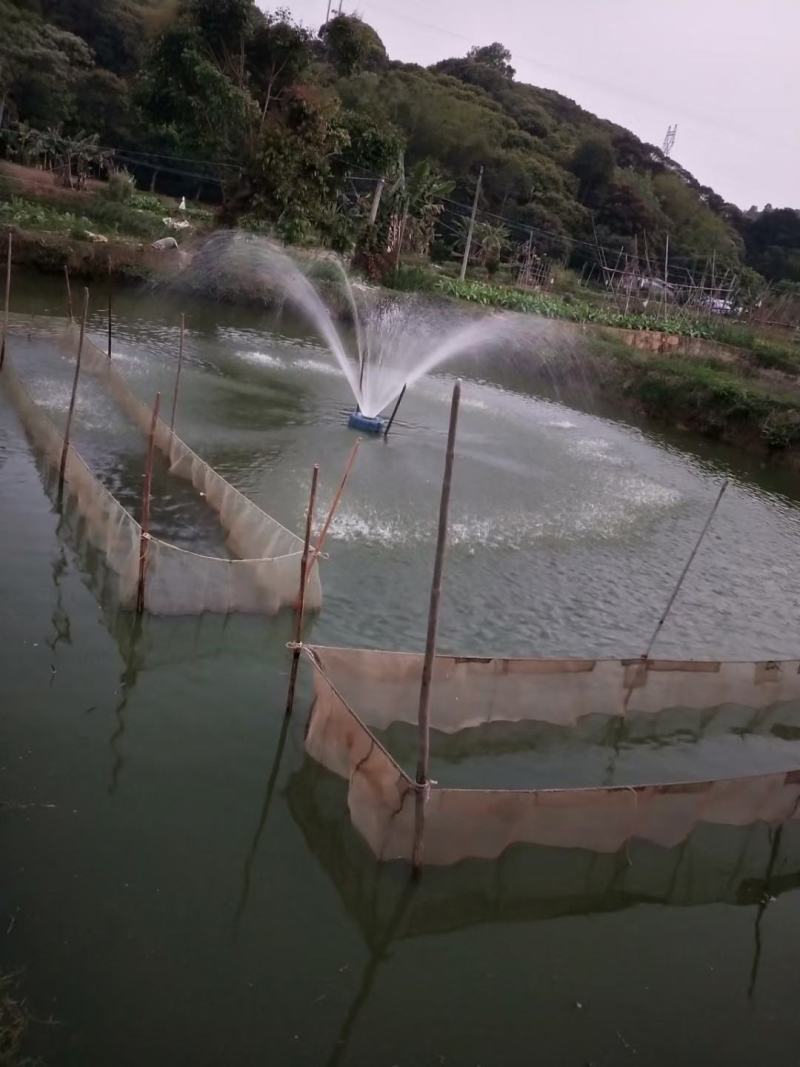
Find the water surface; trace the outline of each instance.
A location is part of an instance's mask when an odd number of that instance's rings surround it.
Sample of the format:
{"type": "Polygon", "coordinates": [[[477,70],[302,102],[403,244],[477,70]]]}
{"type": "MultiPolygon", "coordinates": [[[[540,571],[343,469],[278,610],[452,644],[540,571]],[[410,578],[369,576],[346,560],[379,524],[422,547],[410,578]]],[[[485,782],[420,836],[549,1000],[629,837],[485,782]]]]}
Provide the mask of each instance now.
{"type": "MultiPolygon", "coordinates": [[[[113,607],[102,564],[59,519],[36,456],[0,388],[0,787],[3,870],[0,962],[19,979],[38,1017],[36,1048],[50,1064],[453,1064],[457,1065],[751,1063],[785,1053],[798,1030],[793,999],[800,862],[798,832],[701,827],[680,850],[637,845],[616,858],[545,849],[513,849],[496,865],[465,864],[409,885],[402,870],[375,866],[347,822],[342,785],[302,758],[306,681],[290,729],[281,733],[291,618],[146,618],[140,628],[113,607]]],[[[495,357],[465,366],[440,645],[446,651],[527,655],[637,655],[643,650],[726,473],[733,482],[655,651],[663,656],[796,658],[800,586],[797,503],[793,479],[683,436],[679,442],[613,419],[580,412],[524,388],[524,369],[495,357]]],[[[355,437],[343,424],[351,399],[329,355],[290,318],[175,299],[160,293],[118,293],[115,358],[142,399],[171,398],[181,309],[190,324],[176,427],[190,445],[271,514],[300,531],[313,462],[322,466],[322,507],[327,507],[355,437]]],[[[452,377],[442,372],[410,391],[389,441],[365,440],[328,544],[322,612],[307,632],[317,642],[415,649],[422,647],[452,377]]],[[[723,716],[705,736],[632,738],[617,771],[630,778],[708,766],[731,769],[797,766],[795,732],[739,733],[723,716]]],[[[74,439],[105,482],[135,511],[141,484],[143,443],[87,378],[81,385],[74,439]]],[[[225,552],[209,510],[161,469],[156,486],[158,534],[197,551],[225,552]]],[[[536,784],[575,784],[606,767],[597,743],[551,745],[505,763],[510,778],[538,774],[536,784]]],[[[57,412],[69,387],[70,365],[20,337],[11,356],[41,402],[57,412]]],[[[18,284],[16,309],[61,310],[61,288],[33,278],[18,284]]],[[[544,328],[532,340],[532,359],[556,342],[544,328]]],[[[442,767],[461,785],[466,767],[456,759],[442,767]]],[[[102,313],[90,325],[101,343],[102,313]]]]}

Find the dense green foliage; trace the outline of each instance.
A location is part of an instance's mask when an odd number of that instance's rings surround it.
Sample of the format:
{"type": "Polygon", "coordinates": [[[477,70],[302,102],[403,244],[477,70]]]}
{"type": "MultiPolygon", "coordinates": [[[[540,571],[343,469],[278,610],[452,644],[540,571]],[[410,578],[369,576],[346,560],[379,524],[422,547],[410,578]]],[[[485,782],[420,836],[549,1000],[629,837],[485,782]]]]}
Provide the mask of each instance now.
{"type": "Polygon", "coordinates": [[[638,358],[628,351],[622,355],[625,363],[637,371],[627,379],[626,391],[637,399],[645,411],[663,421],[686,425],[708,435],[742,442],[748,435],[771,449],[778,450],[797,445],[800,440],[800,407],[795,397],[785,397],[750,384],[735,372],[699,360],[638,358]]]}
{"type": "Polygon", "coordinates": [[[264,14],[252,0],[0,0],[0,129],[7,153],[19,159],[18,123],[67,135],[96,134],[143,183],[177,194],[216,196],[227,222],[246,216],[290,239],[350,248],[359,243],[367,264],[388,270],[398,247],[441,260],[456,258],[464,245],[463,208],[473,197],[479,167],[484,167],[475,260],[492,274],[503,256],[512,258],[530,237],[537,255],[565,256],[576,267],[596,261],[600,246],[640,253],[661,263],[668,235],[671,261],[679,268],[713,256],[717,270],[742,274],[746,265],[771,280],[800,280],[800,216],[791,209],[741,213],[650,144],[555,92],[516,81],[509,51],[496,42],[427,68],[391,61],[375,31],[355,16],[337,16],[317,33],[296,23],[287,9],[264,14]],[[366,239],[364,226],[375,178],[388,178],[376,225],[366,239]]]}

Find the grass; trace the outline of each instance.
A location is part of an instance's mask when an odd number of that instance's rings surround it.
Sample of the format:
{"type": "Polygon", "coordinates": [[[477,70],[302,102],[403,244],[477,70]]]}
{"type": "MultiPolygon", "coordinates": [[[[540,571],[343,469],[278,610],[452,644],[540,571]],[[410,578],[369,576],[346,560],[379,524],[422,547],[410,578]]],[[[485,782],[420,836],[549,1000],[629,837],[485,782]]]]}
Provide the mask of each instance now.
{"type": "Polygon", "coordinates": [[[26,1002],[18,998],[15,988],[15,981],[12,976],[0,975],[0,1067],[33,1067],[33,1061],[23,1056],[23,1047],[32,1020],[26,1002]]]}
{"type": "Polygon", "coordinates": [[[398,290],[436,292],[483,306],[580,323],[591,323],[625,329],[669,333],[690,338],[700,338],[742,348],[756,367],[779,370],[791,374],[800,374],[800,347],[780,344],[761,338],[746,326],[721,320],[710,321],[673,316],[656,316],[639,313],[626,313],[604,304],[597,304],[576,296],[524,291],[510,286],[501,286],[479,281],[464,281],[435,274],[422,267],[401,266],[385,279],[385,285],[398,290]]]}
{"type": "Polygon", "coordinates": [[[166,213],[160,201],[157,206],[149,204],[145,207],[137,206],[137,200],[148,194],[138,194],[125,204],[97,196],[85,199],[79,211],[56,202],[35,200],[15,195],[0,199],[0,225],[13,225],[25,230],[43,231],[66,234],[76,239],[89,240],[89,233],[98,233],[107,237],[131,237],[146,241],[152,241],[171,232],[164,225],[162,220],[166,213]]]}
{"type": "MultiPolygon", "coordinates": [[[[181,237],[163,224],[163,219],[174,212],[174,206],[154,194],[134,191],[123,200],[101,193],[85,197],[80,202],[72,201],[66,203],[55,196],[49,200],[20,195],[14,192],[10,181],[0,179],[0,225],[14,225],[21,229],[38,230],[55,234],[64,234],[79,240],[90,240],[90,233],[113,238],[133,238],[149,242],[168,235],[181,237]]],[[[197,227],[210,220],[210,212],[193,204],[187,213],[197,227]]]]}
{"type": "Polygon", "coordinates": [[[727,366],[711,360],[645,355],[622,344],[605,343],[598,346],[598,351],[616,360],[623,376],[622,393],[636,401],[646,414],[666,423],[685,425],[707,436],[739,443],[759,441],[770,450],[779,451],[800,445],[800,404],[796,398],[775,391],[763,384],[751,381],[727,366]]]}

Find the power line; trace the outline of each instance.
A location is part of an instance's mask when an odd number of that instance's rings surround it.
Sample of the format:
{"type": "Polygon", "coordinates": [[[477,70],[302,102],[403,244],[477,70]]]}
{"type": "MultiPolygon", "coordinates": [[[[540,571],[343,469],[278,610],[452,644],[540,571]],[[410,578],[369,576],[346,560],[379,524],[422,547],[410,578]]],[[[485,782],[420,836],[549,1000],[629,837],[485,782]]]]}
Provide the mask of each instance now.
{"type": "MultiPolygon", "coordinates": [[[[561,68],[546,61],[526,55],[514,49],[513,56],[516,62],[523,61],[536,67],[579,82],[591,87],[602,89],[628,101],[632,95],[629,87],[595,78],[590,78],[577,73],[572,69],[561,68]]],[[[372,0],[384,13],[401,21],[406,21],[447,36],[474,45],[474,40],[455,30],[419,19],[405,12],[400,12],[390,7],[382,0],[372,0]]],[[[753,137],[752,130],[745,130],[720,121],[718,115],[707,115],[682,106],[681,110],[686,118],[714,128],[723,130],[738,137],[744,136],[753,141],[768,143],[764,138],[753,137]]],[[[659,110],[676,107],[674,101],[667,104],[663,101],[652,98],[638,92],[634,95],[638,101],[659,110]]]]}

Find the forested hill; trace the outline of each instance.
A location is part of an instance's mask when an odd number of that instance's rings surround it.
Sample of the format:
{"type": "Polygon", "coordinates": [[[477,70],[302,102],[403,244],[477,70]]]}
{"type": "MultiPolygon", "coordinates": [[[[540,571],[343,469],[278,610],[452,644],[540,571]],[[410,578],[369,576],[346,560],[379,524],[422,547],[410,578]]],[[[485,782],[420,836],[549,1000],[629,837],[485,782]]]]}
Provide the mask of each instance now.
{"type": "Polygon", "coordinates": [[[357,18],[340,16],[316,33],[297,24],[287,9],[262,14],[252,0],[0,0],[0,151],[17,158],[30,142],[30,130],[60,129],[65,135],[96,134],[100,143],[114,148],[139,178],[194,193],[202,176],[206,193],[215,188],[228,221],[242,215],[270,224],[287,239],[324,242],[343,249],[354,242],[377,176],[387,176],[387,198],[401,188],[409,235],[421,251],[449,256],[460,240],[459,205],[471,202],[480,168],[484,167],[480,203],[488,248],[494,222],[498,241],[522,241],[528,233],[538,249],[571,257],[574,265],[603,247],[661,258],[669,235],[671,257],[688,265],[712,258],[719,268],[800,282],[800,216],[790,209],[742,213],[671,160],[623,128],[595,116],[554,91],[517,82],[507,49],[495,43],[426,68],[391,61],[375,31],[357,18]],[[441,205],[450,202],[456,215],[448,218],[441,205]]]}

